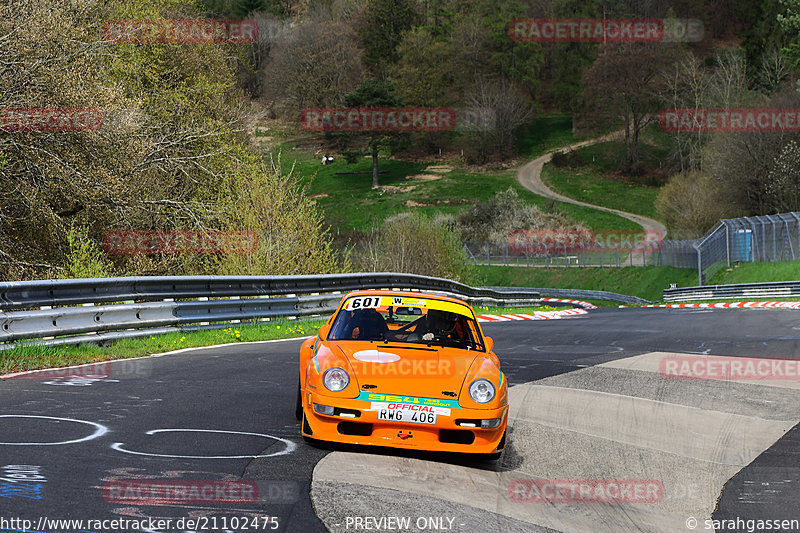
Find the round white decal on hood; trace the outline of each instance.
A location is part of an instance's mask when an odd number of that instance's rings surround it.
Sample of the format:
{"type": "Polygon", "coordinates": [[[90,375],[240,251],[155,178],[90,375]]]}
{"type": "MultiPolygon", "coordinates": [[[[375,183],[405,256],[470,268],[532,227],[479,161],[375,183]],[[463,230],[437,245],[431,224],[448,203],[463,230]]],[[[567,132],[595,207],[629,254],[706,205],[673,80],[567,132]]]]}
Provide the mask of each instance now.
{"type": "Polygon", "coordinates": [[[364,350],[355,353],[351,356],[355,359],[363,362],[376,363],[390,363],[395,362],[401,359],[401,357],[395,354],[373,350],[364,350]]]}

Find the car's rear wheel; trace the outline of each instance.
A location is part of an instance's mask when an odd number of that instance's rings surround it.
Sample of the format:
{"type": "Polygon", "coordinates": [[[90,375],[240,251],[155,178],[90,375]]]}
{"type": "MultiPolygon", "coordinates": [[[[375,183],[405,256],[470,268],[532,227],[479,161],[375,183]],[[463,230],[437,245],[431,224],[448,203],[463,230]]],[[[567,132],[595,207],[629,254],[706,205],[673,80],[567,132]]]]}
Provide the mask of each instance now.
{"type": "Polygon", "coordinates": [[[296,417],[298,421],[301,421],[303,417],[302,401],[301,394],[300,378],[298,377],[297,395],[296,400],[296,417]]]}

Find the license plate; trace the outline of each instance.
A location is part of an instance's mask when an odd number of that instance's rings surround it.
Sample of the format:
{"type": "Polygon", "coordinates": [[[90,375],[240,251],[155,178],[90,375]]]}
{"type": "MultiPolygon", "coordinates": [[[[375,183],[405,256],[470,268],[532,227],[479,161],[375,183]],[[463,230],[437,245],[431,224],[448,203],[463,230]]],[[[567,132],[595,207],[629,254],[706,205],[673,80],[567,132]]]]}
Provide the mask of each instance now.
{"type": "Polygon", "coordinates": [[[378,420],[387,421],[407,423],[426,424],[432,425],[436,424],[437,414],[430,412],[426,412],[412,411],[400,409],[380,409],[377,411],[378,415],[378,420]]]}

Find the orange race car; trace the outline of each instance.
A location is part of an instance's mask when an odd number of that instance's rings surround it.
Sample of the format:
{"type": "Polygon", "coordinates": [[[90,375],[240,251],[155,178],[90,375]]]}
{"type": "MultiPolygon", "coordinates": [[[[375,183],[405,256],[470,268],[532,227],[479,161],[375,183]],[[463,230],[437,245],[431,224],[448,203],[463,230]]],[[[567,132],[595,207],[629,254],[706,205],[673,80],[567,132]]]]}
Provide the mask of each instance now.
{"type": "Polygon", "coordinates": [[[370,290],[347,294],[317,336],[304,341],[300,354],[300,374],[296,410],[298,419],[302,421],[302,436],[315,440],[436,451],[484,454],[496,460],[504,448],[508,409],[506,380],[497,357],[492,351],[493,340],[483,335],[471,306],[455,298],[419,293],[370,290]]]}

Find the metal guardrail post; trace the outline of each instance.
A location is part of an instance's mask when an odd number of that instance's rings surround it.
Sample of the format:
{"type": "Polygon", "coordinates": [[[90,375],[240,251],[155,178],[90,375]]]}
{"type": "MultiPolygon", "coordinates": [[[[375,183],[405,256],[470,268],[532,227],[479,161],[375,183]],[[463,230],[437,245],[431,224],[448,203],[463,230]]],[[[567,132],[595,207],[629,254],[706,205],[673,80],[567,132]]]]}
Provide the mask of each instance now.
{"type": "Polygon", "coordinates": [[[697,254],[697,260],[698,280],[698,284],[702,286],[703,285],[702,266],[701,250],[697,244],[693,244],[697,254]]]}
{"type": "Polygon", "coordinates": [[[727,265],[729,268],[731,263],[730,260],[730,235],[729,228],[728,224],[723,221],[724,225],[725,225],[726,237],[726,251],[727,265]]]}

